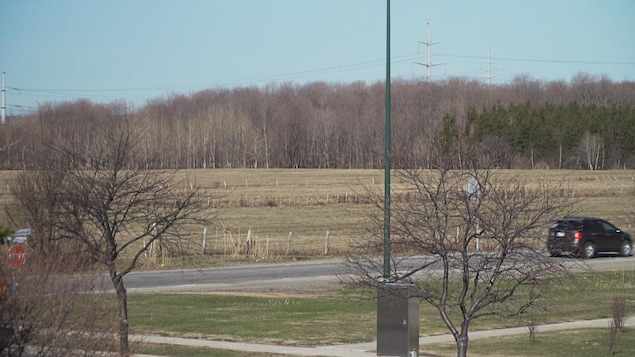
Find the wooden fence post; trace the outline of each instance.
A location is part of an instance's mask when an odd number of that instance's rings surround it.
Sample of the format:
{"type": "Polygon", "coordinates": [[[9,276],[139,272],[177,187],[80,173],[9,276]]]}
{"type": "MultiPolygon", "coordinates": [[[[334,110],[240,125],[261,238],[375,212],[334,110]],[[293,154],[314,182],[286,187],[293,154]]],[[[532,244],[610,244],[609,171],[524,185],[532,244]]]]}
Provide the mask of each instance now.
{"type": "Polygon", "coordinates": [[[286,250],[286,254],[288,257],[289,253],[291,244],[292,235],[292,233],[290,230],[288,237],[287,245],[286,250]]]}
{"type": "Polygon", "coordinates": [[[207,232],[207,228],[205,227],[203,231],[202,251],[202,254],[205,255],[206,248],[207,232]]]}
{"type": "Polygon", "coordinates": [[[249,228],[247,235],[247,237],[245,245],[246,245],[245,252],[246,256],[249,256],[251,252],[251,247],[252,243],[251,238],[251,231],[249,228]]]}

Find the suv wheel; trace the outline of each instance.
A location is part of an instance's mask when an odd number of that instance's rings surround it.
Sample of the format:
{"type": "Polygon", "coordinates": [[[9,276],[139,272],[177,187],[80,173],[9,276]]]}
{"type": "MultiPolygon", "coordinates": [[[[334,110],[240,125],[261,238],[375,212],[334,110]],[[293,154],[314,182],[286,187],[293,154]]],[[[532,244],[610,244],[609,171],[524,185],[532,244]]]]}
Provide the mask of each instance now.
{"type": "Polygon", "coordinates": [[[581,257],[585,259],[589,259],[594,257],[596,253],[596,249],[594,244],[590,242],[587,242],[583,247],[581,251],[581,257]]]}
{"type": "Polygon", "coordinates": [[[629,256],[632,254],[632,246],[630,242],[625,240],[626,241],[623,241],[620,247],[619,254],[624,257],[629,256]]]}

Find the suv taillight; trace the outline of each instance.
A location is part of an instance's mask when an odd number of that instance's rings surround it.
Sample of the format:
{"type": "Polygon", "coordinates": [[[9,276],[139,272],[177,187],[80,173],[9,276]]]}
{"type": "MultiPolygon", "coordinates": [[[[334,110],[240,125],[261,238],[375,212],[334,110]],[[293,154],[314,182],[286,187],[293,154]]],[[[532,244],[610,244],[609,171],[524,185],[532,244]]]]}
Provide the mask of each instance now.
{"type": "Polygon", "coordinates": [[[574,239],[578,240],[582,238],[582,232],[578,231],[577,230],[574,234],[574,239]]]}

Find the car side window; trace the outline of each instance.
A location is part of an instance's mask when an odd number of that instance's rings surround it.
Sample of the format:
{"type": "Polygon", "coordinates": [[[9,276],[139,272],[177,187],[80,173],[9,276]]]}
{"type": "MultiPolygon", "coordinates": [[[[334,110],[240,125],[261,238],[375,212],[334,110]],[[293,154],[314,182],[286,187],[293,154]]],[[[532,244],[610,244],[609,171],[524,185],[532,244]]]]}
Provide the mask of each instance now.
{"type": "Polygon", "coordinates": [[[594,220],[587,220],[589,221],[585,221],[584,229],[587,231],[597,233],[602,231],[603,230],[598,221],[594,220]]]}
{"type": "Polygon", "coordinates": [[[607,222],[601,222],[602,227],[604,232],[607,233],[615,233],[617,230],[617,228],[609,223],[607,222]]]}

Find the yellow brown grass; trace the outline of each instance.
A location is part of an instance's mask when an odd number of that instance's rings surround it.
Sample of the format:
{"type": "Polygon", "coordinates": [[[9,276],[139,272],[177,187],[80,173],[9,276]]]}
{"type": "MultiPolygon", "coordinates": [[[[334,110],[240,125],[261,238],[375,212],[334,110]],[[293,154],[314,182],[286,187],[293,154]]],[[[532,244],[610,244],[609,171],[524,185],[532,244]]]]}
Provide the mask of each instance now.
{"type": "MultiPolygon", "coordinates": [[[[191,241],[190,250],[193,255],[202,253],[203,230],[207,228],[205,255],[247,256],[258,259],[280,259],[346,255],[350,250],[350,237],[366,237],[370,228],[367,218],[370,214],[377,214],[371,196],[383,197],[384,173],[379,170],[289,169],[199,169],[178,171],[175,179],[200,187],[199,205],[205,208],[214,218],[208,227],[189,227],[191,241]]],[[[563,183],[560,194],[570,196],[580,202],[574,210],[575,214],[606,218],[626,230],[632,230],[635,206],[632,202],[635,195],[635,170],[593,171],[539,170],[501,170],[496,174],[520,177],[530,185],[545,183],[551,187],[563,183]]],[[[15,171],[3,171],[0,175],[4,182],[0,200],[4,207],[12,207],[11,186],[15,171]]],[[[392,200],[409,199],[408,190],[396,177],[391,182],[392,200]]],[[[6,222],[7,213],[5,209],[1,217],[6,222]]]]}

